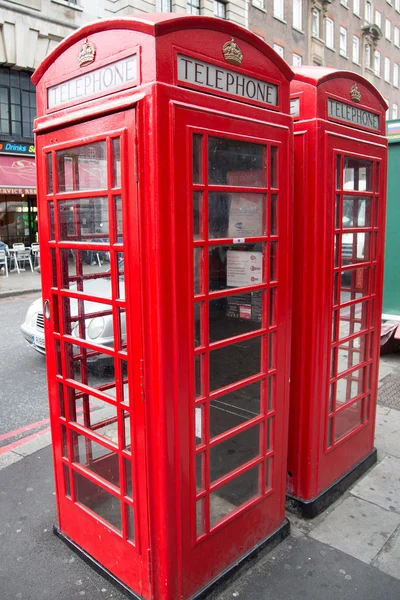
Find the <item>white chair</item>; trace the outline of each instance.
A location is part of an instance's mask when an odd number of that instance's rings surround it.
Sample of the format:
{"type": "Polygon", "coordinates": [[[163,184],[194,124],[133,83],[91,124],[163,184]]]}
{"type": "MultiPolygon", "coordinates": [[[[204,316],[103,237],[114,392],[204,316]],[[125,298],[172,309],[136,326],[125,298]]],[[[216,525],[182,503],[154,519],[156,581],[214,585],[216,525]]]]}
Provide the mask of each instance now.
{"type": "Polygon", "coordinates": [[[21,249],[25,249],[25,247],[24,243],[13,243],[13,249],[19,250],[21,249]]]}
{"type": "Polygon", "coordinates": [[[8,258],[5,250],[0,250],[0,267],[1,269],[5,269],[5,276],[8,277],[8,258]]]}
{"type": "Polygon", "coordinates": [[[19,268],[18,270],[21,269],[21,264],[23,263],[25,267],[26,261],[28,261],[30,265],[31,271],[32,272],[34,271],[31,258],[31,253],[30,248],[25,248],[23,245],[23,248],[19,249],[15,249],[17,250],[15,258],[15,260],[19,268]]]}
{"type": "Polygon", "coordinates": [[[33,259],[33,265],[34,269],[40,267],[40,252],[39,243],[32,243],[31,246],[31,252],[33,259]]]}

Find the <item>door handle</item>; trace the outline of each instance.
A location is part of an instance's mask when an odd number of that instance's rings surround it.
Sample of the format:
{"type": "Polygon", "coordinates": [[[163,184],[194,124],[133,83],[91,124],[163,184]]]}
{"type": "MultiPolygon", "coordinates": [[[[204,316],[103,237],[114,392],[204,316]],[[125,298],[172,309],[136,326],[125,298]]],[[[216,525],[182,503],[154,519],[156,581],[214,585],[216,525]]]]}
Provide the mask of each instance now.
{"type": "Polygon", "coordinates": [[[46,320],[50,320],[50,301],[47,299],[46,299],[43,304],[43,313],[46,320]]]}

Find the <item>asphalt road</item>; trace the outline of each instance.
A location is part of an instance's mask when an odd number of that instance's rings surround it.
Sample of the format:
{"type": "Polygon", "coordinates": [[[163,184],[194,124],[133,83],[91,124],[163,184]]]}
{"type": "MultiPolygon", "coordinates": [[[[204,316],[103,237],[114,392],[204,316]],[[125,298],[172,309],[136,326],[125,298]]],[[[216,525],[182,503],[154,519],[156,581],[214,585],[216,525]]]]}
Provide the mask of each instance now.
{"type": "Polygon", "coordinates": [[[0,446],[4,446],[13,441],[36,431],[44,425],[34,426],[39,422],[49,418],[45,361],[44,357],[31,349],[25,341],[19,330],[29,306],[40,294],[36,293],[23,296],[0,299],[0,355],[1,373],[0,396],[0,446]],[[25,429],[16,435],[4,436],[10,433],[32,424],[30,429],[25,429]]]}

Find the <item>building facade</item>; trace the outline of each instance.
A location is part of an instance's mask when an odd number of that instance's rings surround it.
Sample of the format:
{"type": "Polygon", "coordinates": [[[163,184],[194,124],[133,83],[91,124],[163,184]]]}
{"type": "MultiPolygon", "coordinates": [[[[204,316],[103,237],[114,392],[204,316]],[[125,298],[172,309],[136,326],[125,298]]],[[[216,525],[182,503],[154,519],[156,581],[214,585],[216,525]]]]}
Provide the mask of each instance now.
{"type": "Polygon", "coordinates": [[[381,93],[389,105],[388,118],[398,119],[400,106],[399,76],[400,54],[400,0],[250,0],[249,15],[249,29],[264,39],[292,66],[305,65],[318,65],[357,72],[369,80],[381,93]]]}
{"type": "Polygon", "coordinates": [[[34,153],[32,126],[36,108],[34,87],[30,81],[31,74],[49,52],[64,38],[80,26],[97,19],[153,12],[173,12],[181,14],[199,14],[227,19],[249,29],[269,43],[290,65],[314,64],[359,72],[377,87],[389,104],[388,117],[395,119],[399,117],[400,96],[399,87],[400,41],[400,0],[123,0],[0,0],[0,239],[9,244],[23,242],[28,245],[37,240],[37,216],[34,153]]]}

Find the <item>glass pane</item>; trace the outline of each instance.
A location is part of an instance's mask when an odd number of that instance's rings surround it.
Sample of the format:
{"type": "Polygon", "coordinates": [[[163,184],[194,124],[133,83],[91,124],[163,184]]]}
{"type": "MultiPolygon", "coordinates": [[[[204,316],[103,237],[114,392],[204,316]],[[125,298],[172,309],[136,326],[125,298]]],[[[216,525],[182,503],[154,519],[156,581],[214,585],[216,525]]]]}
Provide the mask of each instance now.
{"type": "Polygon", "coordinates": [[[336,408],[354,398],[360,394],[364,392],[364,386],[363,369],[359,369],[337,380],[336,399],[336,408]]]}
{"type": "Polygon", "coordinates": [[[115,394],[115,377],[113,365],[113,359],[108,355],[104,354],[99,351],[87,350],[76,345],[69,344],[65,344],[66,368],[66,376],[70,379],[83,383],[108,395],[112,399],[115,394]]]}
{"type": "Polygon", "coordinates": [[[124,457],[123,461],[124,465],[125,481],[125,495],[131,498],[132,498],[132,469],[131,460],[124,457]]]}
{"type": "Polygon", "coordinates": [[[135,538],[134,527],[134,511],[133,507],[127,504],[125,505],[125,509],[127,528],[127,539],[132,542],[133,542],[135,538]]]}
{"type": "Polygon", "coordinates": [[[353,196],[344,196],[343,205],[342,228],[353,227],[371,227],[371,211],[372,203],[371,198],[361,198],[353,196]]]}
{"type": "Polygon", "coordinates": [[[367,309],[368,305],[367,301],[342,308],[340,311],[339,338],[341,339],[367,328],[367,322],[368,314],[367,309]]]}
{"type": "MultiPolygon", "coordinates": [[[[106,299],[111,299],[112,295],[112,288],[109,257],[109,253],[100,251],[84,250],[60,249],[61,275],[61,283],[63,288],[75,291],[81,291],[91,296],[106,299]]],[[[123,289],[123,278],[120,284],[123,289]]]]}
{"type": "Polygon", "coordinates": [[[194,346],[196,347],[202,345],[204,342],[203,318],[204,303],[202,302],[196,302],[194,305],[194,346]]]}
{"type": "Polygon", "coordinates": [[[115,196],[113,200],[114,200],[114,207],[115,229],[115,243],[123,243],[123,226],[122,205],[122,201],[121,196],[115,196]]]}
{"type": "Polygon", "coordinates": [[[198,134],[194,134],[193,137],[193,183],[203,183],[203,175],[202,146],[203,136],[198,134]]]}
{"type": "Polygon", "coordinates": [[[195,411],[195,427],[196,445],[203,444],[205,440],[204,427],[204,417],[205,405],[203,404],[199,406],[196,406],[195,411]]]}
{"type": "Polygon", "coordinates": [[[99,197],[97,198],[90,198],[58,201],[58,207],[60,240],[80,241],[98,243],[109,243],[109,230],[108,201],[107,197],[99,197]]]}
{"type": "Polygon", "coordinates": [[[55,220],[54,207],[54,203],[53,201],[49,201],[48,205],[49,213],[49,240],[55,240],[55,220]]]}
{"type": "Polygon", "coordinates": [[[265,244],[229,245],[210,247],[209,252],[209,287],[210,291],[214,291],[229,288],[234,288],[261,284],[265,281],[263,270],[263,255],[265,251],[265,244]]]}
{"type": "Polygon", "coordinates": [[[365,296],[367,296],[369,292],[369,268],[360,268],[356,269],[350,269],[342,272],[341,277],[341,282],[340,301],[342,304],[351,300],[365,296]]]}
{"type": "Polygon", "coordinates": [[[275,404],[275,375],[273,375],[268,378],[267,404],[267,406],[268,412],[274,410],[275,404]]]}
{"type": "Polygon", "coordinates": [[[210,494],[210,523],[212,527],[225,518],[233,511],[237,509],[242,505],[259,496],[260,496],[260,467],[256,466],[237,477],[228,483],[220,487],[215,491],[210,494]]]}
{"type": "Polygon", "coordinates": [[[372,191],[372,185],[373,163],[365,160],[348,157],[344,157],[344,190],[349,191],[372,191]]]}
{"type": "Polygon", "coordinates": [[[97,515],[117,529],[121,531],[121,509],[119,499],[85,477],[74,471],[73,474],[76,501],[82,504],[91,510],[97,515]]]}
{"type": "Polygon", "coordinates": [[[97,345],[114,346],[113,315],[111,306],[90,301],[77,300],[72,298],[65,297],[62,299],[64,320],[64,333],[72,336],[78,339],[86,340],[97,345]]]}
{"type": "Polygon", "coordinates": [[[270,200],[270,235],[277,235],[278,233],[278,197],[276,194],[272,194],[270,200]]]}
{"type": "Polygon", "coordinates": [[[271,151],[270,178],[270,186],[274,188],[278,187],[278,148],[276,147],[271,147],[271,151]]]}
{"type": "Polygon", "coordinates": [[[274,417],[272,417],[267,420],[266,425],[266,450],[265,448],[266,453],[268,453],[272,451],[274,446],[274,440],[273,440],[275,428],[274,430],[274,417]]]}
{"type": "Polygon", "coordinates": [[[196,533],[197,537],[199,537],[205,533],[204,513],[205,503],[204,499],[201,499],[196,502],[196,533]]]}
{"type": "Polygon", "coordinates": [[[210,352],[210,389],[214,390],[259,373],[261,368],[261,337],[257,337],[252,339],[230,345],[214,351],[210,352]]]}
{"type": "Polygon", "coordinates": [[[50,153],[46,154],[47,172],[47,193],[52,195],[53,191],[53,174],[52,159],[52,155],[53,154],[50,153]]]}
{"type": "Polygon", "coordinates": [[[82,191],[86,190],[103,189],[107,188],[106,142],[97,142],[95,143],[76,147],[56,152],[58,183],[58,192],[82,191]]]}
{"type": "Polygon", "coordinates": [[[203,194],[199,192],[193,192],[193,232],[194,240],[203,239],[203,194]]]}
{"type": "Polygon", "coordinates": [[[208,142],[208,175],[210,184],[223,185],[230,185],[250,187],[266,187],[266,172],[265,147],[258,144],[223,138],[209,137],[208,142]]]}
{"type": "Polygon", "coordinates": [[[361,233],[347,233],[342,235],[342,264],[344,265],[355,264],[369,260],[370,256],[370,238],[371,234],[369,233],[359,232],[361,233]]]}
{"type": "Polygon", "coordinates": [[[266,196],[262,194],[248,193],[233,193],[209,192],[209,238],[245,238],[249,237],[262,236],[266,234],[265,225],[265,210],[266,196]]]}
{"type": "Polygon", "coordinates": [[[66,495],[70,497],[71,495],[70,476],[69,470],[68,466],[64,464],[63,467],[64,474],[65,494],[66,495]]]}
{"type": "Polygon", "coordinates": [[[118,444],[118,434],[116,425],[117,417],[117,410],[115,405],[79,391],[67,385],[69,416],[70,421],[75,422],[99,433],[114,443],[118,444]],[[109,425],[108,429],[104,428],[105,425],[109,425]]]}
{"type": "Polygon", "coordinates": [[[74,457],[74,462],[81,464],[87,469],[113,484],[119,487],[120,483],[118,455],[116,451],[111,450],[92,440],[74,431],[71,431],[74,457]]]}
{"type": "Polygon", "coordinates": [[[203,384],[203,355],[196,355],[195,358],[195,393],[197,397],[204,395],[203,384]]]}
{"type": "Polygon", "coordinates": [[[121,170],[120,147],[120,138],[116,138],[112,140],[112,164],[113,180],[112,187],[121,187],[121,170]]]}
{"type": "Polygon", "coordinates": [[[274,457],[272,456],[268,458],[267,459],[265,464],[266,472],[266,491],[272,489],[273,485],[273,465],[274,457]]]}
{"type": "Polygon", "coordinates": [[[366,357],[366,336],[360,336],[345,343],[341,343],[338,349],[338,372],[344,371],[365,361],[366,357]]]}
{"type": "Polygon", "coordinates": [[[196,493],[201,492],[204,488],[204,453],[201,453],[196,455],[196,493]]]}
{"type": "Polygon", "coordinates": [[[277,261],[277,252],[278,246],[277,242],[271,242],[270,245],[270,274],[269,278],[270,282],[273,282],[277,280],[277,270],[278,266],[277,261]]]}
{"type": "Polygon", "coordinates": [[[260,455],[260,446],[259,442],[260,434],[260,425],[255,426],[240,433],[217,445],[210,448],[210,480],[212,482],[220,478],[249,461],[260,455]]]}
{"type": "Polygon", "coordinates": [[[203,252],[202,248],[194,248],[194,294],[199,294],[202,290],[202,275],[201,271],[202,261],[202,256],[203,252]]]}
{"type": "Polygon", "coordinates": [[[210,402],[210,415],[209,419],[210,425],[210,437],[212,438],[223,433],[256,417],[260,414],[261,406],[260,390],[261,384],[255,383],[230,393],[224,395],[210,402]]]}
{"type": "Polygon", "coordinates": [[[209,332],[210,342],[213,342],[247,333],[254,330],[261,328],[262,308],[262,304],[263,292],[250,292],[245,294],[229,296],[210,301],[209,306],[209,332]]]}
{"type": "Polygon", "coordinates": [[[362,400],[358,400],[358,401],[341,411],[336,415],[335,422],[335,442],[350,432],[357,427],[362,423],[362,400]]]}

